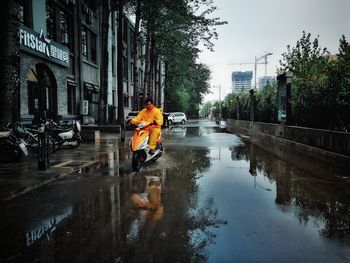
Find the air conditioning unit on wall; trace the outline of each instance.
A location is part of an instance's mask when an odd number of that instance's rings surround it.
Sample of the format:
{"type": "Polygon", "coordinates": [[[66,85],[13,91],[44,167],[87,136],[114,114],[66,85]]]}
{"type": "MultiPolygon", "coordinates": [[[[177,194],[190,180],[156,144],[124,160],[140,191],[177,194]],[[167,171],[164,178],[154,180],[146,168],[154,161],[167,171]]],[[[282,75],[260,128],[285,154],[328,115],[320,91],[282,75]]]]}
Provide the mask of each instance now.
{"type": "Polygon", "coordinates": [[[82,115],[88,115],[89,101],[87,100],[83,100],[82,109],[82,115]]]}

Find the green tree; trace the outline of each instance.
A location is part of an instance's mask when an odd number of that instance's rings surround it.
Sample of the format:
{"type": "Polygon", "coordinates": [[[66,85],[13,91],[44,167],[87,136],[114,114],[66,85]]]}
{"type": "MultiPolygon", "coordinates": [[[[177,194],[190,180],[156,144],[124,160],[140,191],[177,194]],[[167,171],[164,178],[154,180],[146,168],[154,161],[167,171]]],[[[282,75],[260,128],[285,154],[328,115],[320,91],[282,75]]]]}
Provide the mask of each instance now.
{"type": "MultiPolygon", "coordinates": [[[[199,52],[198,45],[201,40],[207,48],[213,49],[212,39],[217,38],[215,27],[226,23],[217,18],[208,18],[208,16],[214,12],[216,8],[212,5],[212,1],[203,0],[189,1],[182,0],[182,1],[163,0],[156,3],[156,4],[151,1],[146,11],[143,24],[146,29],[146,43],[150,43],[146,49],[149,49],[150,59],[156,54],[162,57],[166,64],[165,106],[167,111],[183,110],[178,103],[180,100],[178,90],[186,90],[190,97],[190,101],[193,109],[197,110],[199,105],[203,99],[203,95],[208,92],[209,88],[208,82],[210,77],[210,70],[205,66],[196,62],[199,52]],[[200,13],[199,8],[203,8],[206,10],[200,13]]],[[[153,68],[151,62],[149,68],[153,68]]],[[[146,63],[146,75],[148,70],[146,63]]],[[[149,75],[146,79],[148,82],[149,75]]]]}
{"type": "Polygon", "coordinates": [[[332,117],[331,128],[346,131],[350,131],[350,118],[349,114],[350,110],[350,46],[344,35],[343,35],[339,42],[339,53],[336,60],[332,61],[332,66],[328,74],[329,78],[329,84],[328,95],[330,98],[330,109],[332,113],[332,117]]]}
{"type": "Polygon", "coordinates": [[[328,79],[327,78],[330,65],[328,57],[329,53],[326,48],[320,48],[318,37],[311,41],[311,34],[304,31],[300,40],[298,40],[295,47],[287,46],[287,52],[282,54],[282,60],[280,60],[280,73],[288,71],[293,71],[292,96],[292,117],[294,124],[312,127],[322,127],[324,122],[324,117],[328,116],[329,110],[327,106],[328,93],[327,84],[328,79]]]}
{"type": "Polygon", "coordinates": [[[262,122],[273,122],[273,123],[277,122],[277,85],[276,83],[273,83],[266,85],[263,89],[259,90],[256,96],[257,105],[256,106],[256,120],[262,122]]]}
{"type": "Polygon", "coordinates": [[[200,116],[201,116],[205,118],[209,117],[212,106],[213,106],[211,102],[206,102],[203,106],[201,110],[200,111],[200,116]]]}

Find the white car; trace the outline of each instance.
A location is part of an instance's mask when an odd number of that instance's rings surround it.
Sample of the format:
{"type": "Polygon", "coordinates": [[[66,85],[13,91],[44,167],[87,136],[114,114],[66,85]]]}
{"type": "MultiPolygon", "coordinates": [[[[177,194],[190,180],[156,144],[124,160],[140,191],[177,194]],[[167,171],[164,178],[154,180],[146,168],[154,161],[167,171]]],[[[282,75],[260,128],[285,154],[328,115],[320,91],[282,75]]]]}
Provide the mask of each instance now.
{"type": "Polygon", "coordinates": [[[187,121],[186,114],[182,112],[173,112],[175,113],[170,113],[170,115],[168,117],[169,124],[178,123],[180,123],[184,125],[187,121]]]}

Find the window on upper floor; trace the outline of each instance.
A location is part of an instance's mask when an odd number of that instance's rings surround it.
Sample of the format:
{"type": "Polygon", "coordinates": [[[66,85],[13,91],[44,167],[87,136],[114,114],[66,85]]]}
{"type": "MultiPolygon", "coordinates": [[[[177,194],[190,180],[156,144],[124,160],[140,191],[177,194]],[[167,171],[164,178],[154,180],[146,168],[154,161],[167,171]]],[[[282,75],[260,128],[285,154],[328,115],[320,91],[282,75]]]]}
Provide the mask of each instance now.
{"type": "Polygon", "coordinates": [[[126,57],[123,57],[122,61],[123,77],[124,80],[128,81],[128,62],[126,57]]]}
{"type": "Polygon", "coordinates": [[[97,37],[95,33],[83,26],[82,29],[82,38],[81,42],[82,52],[82,56],[86,59],[95,63],[97,62],[97,37]]]}
{"type": "Polygon", "coordinates": [[[127,43],[127,37],[128,31],[127,33],[128,29],[128,23],[127,19],[124,18],[123,21],[123,41],[127,43]]]}
{"type": "Polygon", "coordinates": [[[51,39],[56,41],[57,39],[56,27],[56,23],[55,6],[53,1],[51,0],[46,0],[46,23],[47,37],[51,39]]]}
{"type": "Polygon", "coordinates": [[[89,33],[90,41],[91,45],[90,45],[91,47],[89,51],[90,51],[90,60],[96,63],[97,61],[97,42],[96,38],[97,38],[95,34],[94,33],[90,31],[89,33]]]}
{"type": "Polygon", "coordinates": [[[73,16],[62,10],[59,11],[60,31],[60,37],[61,43],[69,48],[71,52],[74,52],[74,33],[73,16]]]}
{"type": "Polygon", "coordinates": [[[19,19],[21,24],[26,26],[32,28],[32,4],[31,0],[19,0],[19,19]]]}
{"type": "Polygon", "coordinates": [[[88,41],[87,30],[84,26],[82,29],[82,30],[81,49],[82,47],[82,56],[86,58],[87,60],[88,56],[88,51],[87,53],[88,47],[88,41]]]}

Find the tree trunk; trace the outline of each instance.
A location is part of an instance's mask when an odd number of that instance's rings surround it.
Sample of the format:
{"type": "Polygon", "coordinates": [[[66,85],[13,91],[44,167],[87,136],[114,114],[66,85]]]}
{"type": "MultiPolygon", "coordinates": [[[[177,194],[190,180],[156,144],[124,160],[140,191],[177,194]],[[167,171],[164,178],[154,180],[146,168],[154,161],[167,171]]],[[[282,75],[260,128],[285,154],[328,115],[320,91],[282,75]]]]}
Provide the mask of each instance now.
{"type": "Polygon", "coordinates": [[[150,64],[149,68],[150,70],[149,79],[150,93],[150,97],[155,101],[155,80],[154,76],[155,68],[155,35],[153,30],[152,29],[151,37],[150,56],[150,64]]]}
{"type": "Polygon", "coordinates": [[[108,43],[109,21],[109,13],[110,5],[109,0],[103,0],[102,5],[102,31],[101,54],[101,59],[102,61],[100,69],[100,92],[98,112],[98,124],[103,125],[107,123],[106,117],[107,105],[107,100],[108,78],[108,43]]]}
{"type": "Polygon", "coordinates": [[[165,70],[164,74],[165,72],[164,85],[164,109],[163,107],[164,112],[168,112],[167,96],[168,90],[167,92],[168,82],[168,66],[166,61],[165,64],[165,70]]]}
{"type": "Polygon", "coordinates": [[[162,75],[161,76],[162,70],[162,61],[159,57],[158,62],[158,67],[157,65],[158,70],[157,74],[158,82],[158,104],[159,102],[158,106],[161,107],[163,106],[163,111],[164,109],[164,105],[162,105],[162,75]]]}
{"type": "Polygon", "coordinates": [[[133,52],[134,56],[133,60],[134,60],[133,66],[133,70],[134,90],[134,110],[140,110],[139,95],[139,81],[138,62],[139,56],[138,52],[139,36],[140,18],[141,14],[141,0],[137,0],[136,13],[135,12],[136,17],[135,22],[134,37],[133,42],[134,40],[133,47],[133,52]]]}
{"type": "Polygon", "coordinates": [[[123,71],[122,67],[123,67],[122,61],[123,57],[123,23],[122,25],[123,19],[123,10],[124,2],[123,0],[119,0],[118,3],[118,22],[117,43],[117,78],[118,100],[118,122],[121,126],[121,141],[124,142],[125,140],[125,120],[124,116],[123,89],[123,71]]]}
{"type": "Polygon", "coordinates": [[[3,1],[0,13],[0,32],[2,32],[3,39],[0,42],[0,59],[1,63],[0,72],[0,121],[9,122],[18,121],[20,117],[19,96],[20,83],[19,74],[20,65],[19,40],[19,30],[20,24],[18,16],[19,12],[19,8],[18,1],[3,1]]]}
{"type": "Polygon", "coordinates": [[[150,83],[149,84],[150,66],[149,54],[150,48],[150,28],[148,25],[147,30],[146,37],[145,56],[145,68],[144,81],[144,85],[143,100],[145,100],[148,96],[149,89],[150,83]]]}

